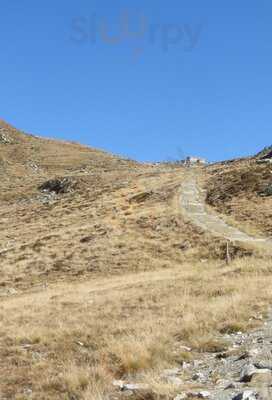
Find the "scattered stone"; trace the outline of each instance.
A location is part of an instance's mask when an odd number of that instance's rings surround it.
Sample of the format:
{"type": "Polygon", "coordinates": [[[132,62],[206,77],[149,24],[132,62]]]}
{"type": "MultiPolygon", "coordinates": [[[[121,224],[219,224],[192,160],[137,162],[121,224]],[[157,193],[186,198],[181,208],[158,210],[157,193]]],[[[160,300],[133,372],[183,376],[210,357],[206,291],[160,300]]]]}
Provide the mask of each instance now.
{"type": "Polygon", "coordinates": [[[183,345],[179,347],[181,351],[187,352],[191,352],[192,350],[190,347],[184,346],[183,345]]]}
{"type": "Polygon", "coordinates": [[[245,360],[245,359],[249,358],[249,356],[248,352],[246,352],[242,354],[238,357],[237,361],[245,360]]]}
{"type": "Polygon", "coordinates": [[[7,291],[9,295],[15,295],[17,292],[17,290],[13,288],[9,288],[7,291]]]}
{"type": "Polygon", "coordinates": [[[226,352],[222,352],[224,353],[219,353],[215,355],[216,358],[220,360],[223,359],[225,359],[230,355],[226,352]]]}
{"type": "Polygon", "coordinates": [[[173,243],[173,247],[177,249],[182,250],[184,251],[189,249],[191,246],[190,242],[189,241],[185,241],[181,243],[173,243]]]}
{"type": "Polygon", "coordinates": [[[247,390],[241,393],[240,393],[232,398],[232,400],[256,400],[258,399],[257,394],[256,392],[249,390],[247,390]]]}
{"type": "Polygon", "coordinates": [[[121,380],[117,380],[113,381],[113,386],[117,387],[122,391],[130,391],[132,392],[137,391],[146,390],[148,389],[148,385],[144,384],[132,384],[128,383],[128,384],[121,380]]]}
{"type": "MultiPolygon", "coordinates": [[[[272,354],[272,312],[262,327],[257,330],[246,333],[235,333],[222,336],[228,344],[228,350],[222,351],[216,355],[205,352],[199,355],[199,358],[193,360],[189,363],[183,363],[182,367],[166,369],[162,371],[161,377],[175,389],[183,392],[170,398],[174,400],[191,400],[195,399],[218,400],[257,400],[272,399],[271,394],[272,390],[272,363],[270,355],[272,354]],[[188,390],[184,391],[185,384],[188,390]],[[263,388],[259,394],[260,388],[263,388]]],[[[124,396],[135,396],[141,398],[145,396],[139,397],[139,393],[142,395],[138,385],[132,387],[121,381],[119,384],[120,389],[124,396]]],[[[154,398],[159,397],[160,393],[156,393],[154,398]]]]}
{"type": "Polygon", "coordinates": [[[114,380],[112,384],[114,384],[112,385],[121,389],[124,387],[125,383],[124,381],[120,380],[114,380]]]}
{"type": "Polygon", "coordinates": [[[206,391],[201,391],[197,393],[196,392],[196,397],[202,399],[206,399],[210,398],[211,394],[210,392],[206,391]]]}
{"type": "Polygon", "coordinates": [[[29,396],[33,395],[32,394],[32,389],[28,388],[27,388],[23,390],[24,395],[29,396]]]}
{"type": "Polygon", "coordinates": [[[271,370],[272,372],[272,361],[259,361],[261,362],[257,362],[253,365],[258,369],[260,369],[271,370]]]}
{"type": "Polygon", "coordinates": [[[54,192],[50,193],[45,193],[41,196],[38,197],[38,200],[43,204],[50,204],[54,201],[56,194],[57,193],[54,192]]]}
{"type": "Polygon", "coordinates": [[[0,144],[8,144],[12,143],[12,142],[11,138],[7,135],[4,128],[1,128],[0,131],[0,144]]]}
{"type": "Polygon", "coordinates": [[[184,369],[188,369],[190,367],[190,363],[188,363],[184,361],[182,363],[182,368],[184,369]]]}
{"type": "Polygon", "coordinates": [[[192,376],[192,380],[195,381],[204,381],[205,379],[205,377],[203,373],[202,372],[198,372],[196,373],[192,376]]]}
{"type": "Polygon", "coordinates": [[[211,397],[211,393],[207,391],[200,391],[198,392],[188,392],[187,394],[187,398],[192,399],[192,398],[195,399],[209,399],[211,397]]]}
{"type": "MultiPolygon", "coordinates": [[[[271,378],[271,371],[268,369],[257,369],[254,365],[250,364],[248,364],[242,369],[241,373],[240,382],[251,382],[254,376],[259,375],[263,375],[263,379],[267,379],[271,378]]],[[[259,378],[256,379],[259,380],[259,378]]]]}
{"type": "Polygon", "coordinates": [[[85,346],[84,343],[83,343],[79,341],[74,342],[81,347],[84,347],[85,346]]]}
{"type": "Polygon", "coordinates": [[[148,389],[148,385],[144,384],[126,384],[123,386],[123,390],[133,391],[146,390],[148,389]]]}
{"type": "Polygon", "coordinates": [[[240,377],[240,382],[250,382],[252,378],[252,376],[256,373],[256,369],[253,364],[248,364],[242,369],[240,377]]]}
{"type": "Polygon", "coordinates": [[[227,390],[236,389],[236,385],[234,383],[230,383],[224,390],[227,390]]]}
{"type": "Polygon", "coordinates": [[[154,194],[153,191],[146,191],[148,192],[143,192],[133,196],[129,199],[129,202],[132,203],[132,202],[141,203],[147,200],[148,199],[154,194]]]}
{"type": "Polygon", "coordinates": [[[20,346],[24,349],[31,349],[32,348],[32,344],[23,344],[20,346]]]}
{"type": "Polygon", "coordinates": [[[180,394],[175,397],[174,400],[186,400],[187,398],[187,394],[183,393],[184,394],[180,394]]]}
{"type": "Polygon", "coordinates": [[[33,171],[37,172],[39,170],[39,166],[35,163],[31,161],[27,163],[29,164],[28,165],[33,171]]]}
{"type": "Polygon", "coordinates": [[[43,192],[52,192],[58,194],[62,194],[70,192],[75,188],[76,183],[69,178],[65,177],[66,178],[55,179],[49,180],[45,182],[41,185],[39,186],[39,190],[43,192]]]}
{"type": "Polygon", "coordinates": [[[88,235],[90,236],[86,236],[80,239],[80,242],[83,243],[88,243],[95,239],[95,235],[88,235]]]}

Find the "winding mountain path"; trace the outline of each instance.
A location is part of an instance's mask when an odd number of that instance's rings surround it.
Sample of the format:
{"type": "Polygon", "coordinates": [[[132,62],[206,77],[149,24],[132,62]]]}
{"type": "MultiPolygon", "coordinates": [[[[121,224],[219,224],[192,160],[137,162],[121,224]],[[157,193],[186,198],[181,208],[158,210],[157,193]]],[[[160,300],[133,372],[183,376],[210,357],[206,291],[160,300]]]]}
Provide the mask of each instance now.
{"type": "Polygon", "coordinates": [[[271,251],[272,247],[272,239],[259,238],[251,236],[240,230],[229,225],[218,216],[209,212],[205,204],[205,191],[198,186],[195,171],[190,171],[181,188],[181,205],[184,213],[194,224],[216,236],[222,237],[232,242],[242,242],[250,244],[258,244],[271,251]]]}

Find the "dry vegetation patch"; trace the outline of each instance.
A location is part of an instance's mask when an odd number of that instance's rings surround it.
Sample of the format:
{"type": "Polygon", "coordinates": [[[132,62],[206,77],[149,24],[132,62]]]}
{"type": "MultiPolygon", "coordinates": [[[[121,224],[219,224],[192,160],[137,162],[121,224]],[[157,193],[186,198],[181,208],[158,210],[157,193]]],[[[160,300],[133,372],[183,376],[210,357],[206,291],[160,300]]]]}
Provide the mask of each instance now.
{"type": "Polygon", "coordinates": [[[87,393],[96,390],[101,397],[106,394],[114,393],[113,379],[126,378],[144,382],[148,382],[152,369],[154,374],[168,366],[180,365],[188,357],[201,357],[201,352],[215,352],[224,350],[227,345],[220,334],[244,330],[254,326],[257,322],[253,317],[259,314],[271,300],[271,281],[272,263],[263,260],[251,258],[238,260],[231,265],[223,267],[214,262],[206,264],[184,264],[178,268],[133,274],[117,277],[95,279],[80,283],[64,283],[54,284],[37,293],[27,293],[1,301],[0,317],[2,322],[1,335],[1,358],[0,381],[3,394],[9,398],[17,398],[30,388],[35,399],[65,399],[74,397],[80,399],[87,398],[87,393]],[[183,345],[191,346],[194,352],[189,355],[184,354],[183,345]]]}
{"type": "Polygon", "coordinates": [[[272,183],[272,164],[257,164],[255,159],[250,160],[239,160],[235,162],[212,166],[207,169],[209,179],[206,180],[207,196],[207,203],[215,208],[219,212],[226,215],[231,218],[230,222],[237,225],[251,233],[256,234],[262,234],[266,236],[271,236],[272,232],[272,196],[265,195],[272,183]]]}

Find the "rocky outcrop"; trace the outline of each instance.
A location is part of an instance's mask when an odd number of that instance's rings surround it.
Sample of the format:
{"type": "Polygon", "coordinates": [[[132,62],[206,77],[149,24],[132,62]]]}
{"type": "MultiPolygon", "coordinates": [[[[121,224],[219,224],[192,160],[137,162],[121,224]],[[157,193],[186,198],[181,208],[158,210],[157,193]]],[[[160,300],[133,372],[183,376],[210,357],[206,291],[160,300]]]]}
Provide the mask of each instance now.
{"type": "Polygon", "coordinates": [[[60,178],[49,180],[45,182],[39,186],[39,190],[43,192],[47,192],[51,193],[60,194],[68,193],[74,190],[76,186],[76,182],[70,178],[66,177],[64,178],[60,178]]]}
{"type": "Polygon", "coordinates": [[[0,128],[0,144],[8,144],[12,143],[12,139],[9,136],[4,128],[0,128]]]}
{"type": "MultiPolygon", "coordinates": [[[[155,394],[151,399],[176,400],[189,400],[196,399],[219,400],[272,400],[272,315],[270,317],[261,328],[249,333],[226,334],[219,338],[229,344],[228,350],[220,353],[205,353],[200,358],[190,362],[183,362],[180,367],[164,370],[160,375],[161,382],[166,382],[175,388],[177,394],[172,397],[161,397],[160,393],[155,394]],[[191,387],[195,387],[198,389],[191,390],[187,389],[191,387]]],[[[114,384],[133,400],[135,392],[143,387],[150,395],[152,393],[151,389],[148,391],[148,386],[143,386],[139,383],[135,384],[128,384],[119,381],[114,384]]],[[[141,397],[145,399],[148,397],[141,397]]]]}

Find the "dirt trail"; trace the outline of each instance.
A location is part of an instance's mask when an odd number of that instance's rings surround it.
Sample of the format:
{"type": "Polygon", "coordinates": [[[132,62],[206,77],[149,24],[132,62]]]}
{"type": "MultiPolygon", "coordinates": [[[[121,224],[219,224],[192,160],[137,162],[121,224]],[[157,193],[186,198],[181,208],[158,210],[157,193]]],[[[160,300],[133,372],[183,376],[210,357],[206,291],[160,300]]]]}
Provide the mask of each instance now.
{"type": "Polygon", "coordinates": [[[253,237],[238,229],[229,225],[218,216],[209,212],[209,211],[205,205],[205,191],[199,187],[197,180],[195,171],[189,171],[187,177],[181,187],[181,205],[184,213],[194,224],[216,236],[222,237],[233,242],[242,242],[248,244],[261,245],[261,247],[271,251],[272,245],[272,240],[270,239],[253,237]]]}

